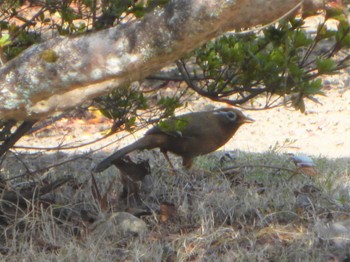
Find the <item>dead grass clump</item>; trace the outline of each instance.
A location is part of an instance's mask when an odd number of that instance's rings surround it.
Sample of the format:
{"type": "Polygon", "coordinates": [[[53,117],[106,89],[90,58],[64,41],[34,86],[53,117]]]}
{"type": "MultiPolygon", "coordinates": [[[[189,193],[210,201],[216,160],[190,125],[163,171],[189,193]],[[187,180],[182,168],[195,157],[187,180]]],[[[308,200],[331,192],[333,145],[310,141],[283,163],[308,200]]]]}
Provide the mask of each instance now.
{"type": "Polygon", "coordinates": [[[234,159],[219,166],[219,159],[209,155],[199,158],[193,170],[187,171],[180,169],[172,176],[167,165],[160,163],[163,159],[153,159],[152,174],[142,184],[140,194],[141,200],[138,204],[125,203],[120,199],[121,185],[115,170],[96,176],[97,184],[102,195],[107,193],[107,202],[99,201],[92,195],[90,176],[75,169],[73,176],[80,178],[73,183],[67,183],[46,198],[57,201],[53,204],[31,200],[12,214],[11,219],[1,224],[1,259],[8,261],[199,261],[333,261],[345,259],[350,248],[348,225],[350,220],[349,168],[350,159],[338,159],[314,158],[318,175],[311,176],[295,173],[296,167],[290,160],[288,156],[271,151],[264,154],[236,152],[234,159]],[[141,218],[136,218],[128,213],[135,214],[141,218]]]}

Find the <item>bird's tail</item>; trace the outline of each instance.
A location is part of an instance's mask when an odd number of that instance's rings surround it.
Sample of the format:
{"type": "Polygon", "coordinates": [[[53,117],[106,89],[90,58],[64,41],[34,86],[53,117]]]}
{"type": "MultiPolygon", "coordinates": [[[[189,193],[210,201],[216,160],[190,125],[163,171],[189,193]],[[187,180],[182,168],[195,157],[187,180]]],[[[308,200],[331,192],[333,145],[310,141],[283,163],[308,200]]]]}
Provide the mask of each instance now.
{"type": "Polygon", "coordinates": [[[110,166],[111,166],[113,161],[122,157],[131,152],[136,150],[149,149],[159,147],[162,141],[159,140],[159,138],[150,136],[146,136],[123,148],[117,151],[102,161],[98,164],[97,164],[93,170],[95,172],[101,172],[110,166]]]}

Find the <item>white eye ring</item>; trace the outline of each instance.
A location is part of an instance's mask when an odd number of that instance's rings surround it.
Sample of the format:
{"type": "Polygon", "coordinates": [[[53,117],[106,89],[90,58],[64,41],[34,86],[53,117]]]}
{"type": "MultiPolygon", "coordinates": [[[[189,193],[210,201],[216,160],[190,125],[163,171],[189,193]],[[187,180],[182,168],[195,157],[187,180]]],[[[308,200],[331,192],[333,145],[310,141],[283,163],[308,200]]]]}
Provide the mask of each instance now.
{"type": "Polygon", "coordinates": [[[237,117],[237,114],[231,111],[227,112],[226,111],[226,115],[230,121],[236,121],[237,117]]]}
{"type": "Polygon", "coordinates": [[[231,111],[218,111],[213,114],[220,115],[227,117],[228,120],[234,122],[232,121],[236,121],[237,117],[237,114],[231,111]]]}

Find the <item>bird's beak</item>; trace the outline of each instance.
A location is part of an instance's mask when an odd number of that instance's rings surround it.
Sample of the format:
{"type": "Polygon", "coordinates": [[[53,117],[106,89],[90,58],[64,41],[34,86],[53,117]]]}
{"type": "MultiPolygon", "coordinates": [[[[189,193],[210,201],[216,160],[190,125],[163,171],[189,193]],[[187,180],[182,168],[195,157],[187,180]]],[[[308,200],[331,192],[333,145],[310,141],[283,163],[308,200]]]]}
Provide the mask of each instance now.
{"type": "Polygon", "coordinates": [[[245,117],[242,121],[242,123],[251,123],[255,122],[255,120],[251,118],[247,117],[245,117]]]}

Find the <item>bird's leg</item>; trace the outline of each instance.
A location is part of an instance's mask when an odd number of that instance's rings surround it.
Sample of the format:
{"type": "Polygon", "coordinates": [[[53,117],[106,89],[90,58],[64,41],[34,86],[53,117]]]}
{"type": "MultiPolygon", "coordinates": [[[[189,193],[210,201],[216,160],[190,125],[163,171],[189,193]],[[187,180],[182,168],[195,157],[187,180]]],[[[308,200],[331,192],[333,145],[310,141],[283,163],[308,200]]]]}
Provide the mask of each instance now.
{"type": "Polygon", "coordinates": [[[175,170],[174,166],[171,161],[167,153],[167,151],[161,151],[169,164],[172,170],[171,174],[174,175],[175,175],[176,171],[176,168],[175,170]]]}
{"type": "Polygon", "coordinates": [[[190,169],[193,163],[193,158],[183,157],[183,165],[186,169],[190,169]]]}

